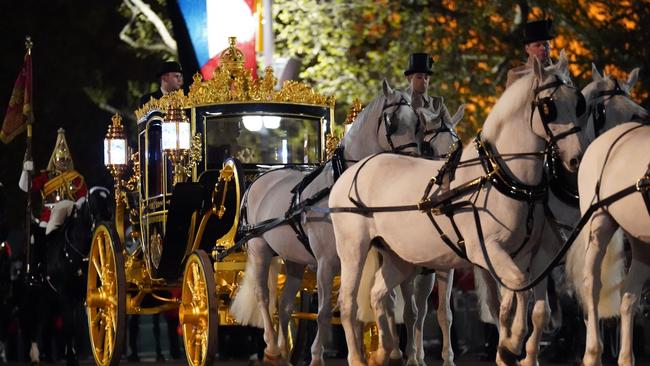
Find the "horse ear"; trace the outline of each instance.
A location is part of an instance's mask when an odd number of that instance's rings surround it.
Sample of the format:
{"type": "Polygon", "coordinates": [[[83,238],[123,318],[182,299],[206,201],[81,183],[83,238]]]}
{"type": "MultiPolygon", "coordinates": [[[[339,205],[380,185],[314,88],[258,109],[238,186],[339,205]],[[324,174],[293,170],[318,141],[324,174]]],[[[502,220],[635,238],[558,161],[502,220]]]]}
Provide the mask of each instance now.
{"type": "Polygon", "coordinates": [[[544,79],[544,69],[539,59],[535,56],[533,58],[533,71],[536,78],[541,81],[544,79]]]}
{"type": "Polygon", "coordinates": [[[383,92],[385,97],[389,97],[392,93],[393,95],[393,91],[389,85],[387,80],[385,79],[383,79],[382,86],[383,92]]]}
{"type": "Polygon", "coordinates": [[[597,81],[603,80],[602,79],[603,77],[598,70],[595,64],[593,62],[592,65],[592,80],[597,81]]]}
{"type": "Polygon", "coordinates": [[[629,75],[626,83],[628,90],[628,92],[630,92],[637,81],[638,79],[639,68],[637,67],[631,71],[629,75]]]}
{"type": "Polygon", "coordinates": [[[558,63],[558,67],[563,73],[568,75],[568,60],[564,49],[563,48],[560,52],[560,55],[558,63]]]}
{"type": "Polygon", "coordinates": [[[464,115],[465,108],[465,104],[461,104],[458,109],[457,111],[452,118],[450,122],[451,123],[451,127],[455,129],[457,125],[463,117],[464,115]]]}

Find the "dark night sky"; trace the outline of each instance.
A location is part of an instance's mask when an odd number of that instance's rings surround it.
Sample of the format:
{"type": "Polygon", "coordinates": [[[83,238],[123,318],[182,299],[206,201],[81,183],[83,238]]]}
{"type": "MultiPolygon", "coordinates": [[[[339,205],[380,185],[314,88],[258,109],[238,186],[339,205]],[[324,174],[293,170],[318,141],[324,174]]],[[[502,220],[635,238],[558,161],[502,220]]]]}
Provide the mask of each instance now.
{"type": "MultiPolygon", "coordinates": [[[[3,16],[0,25],[0,35],[3,47],[2,61],[0,65],[0,114],[3,119],[15,80],[22,65],[25,35],[30,34],[34,42],[33,57],[33,107],[35,114],[33,149],[36,169],[44,169],[52,151],[58,127],[64,127],[76,168],[86,179],[89,187],[95,185],[112,185],[112,180],[104,168],[102,147],[104,135],[112,114],[97,107],[84,92],[85,88],[94,87],[107,92],[109,96],[107,103],[121,110],[133,110],[137,97],[129,95],[127,80],[152,80],[152,70],[158,67],[159,61],[153,58],[138,58],[119,38],[119,33],[127,20],[117,13],[118,1],[46,0],[0,1],[0,12],[3,16]]],[[[0,143],[0,180],[8,189],[10,206],[16,214],[9,217],[11,226],[23,224],[25,195],[17,189],[25,146],[25,133],[6,145],[0,143]]]]}

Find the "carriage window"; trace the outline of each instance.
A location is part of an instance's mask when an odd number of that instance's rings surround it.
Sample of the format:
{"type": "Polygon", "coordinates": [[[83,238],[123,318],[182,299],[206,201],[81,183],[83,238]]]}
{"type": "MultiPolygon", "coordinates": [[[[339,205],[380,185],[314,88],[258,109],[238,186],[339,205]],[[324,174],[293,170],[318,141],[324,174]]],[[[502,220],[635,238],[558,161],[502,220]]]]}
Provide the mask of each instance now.
{"type": "Polygon", "coordinates": [[[219,169],[224,159],[229,156],[234,156],[243,163],[270,164],[315,164],[319,162],[320,156],[320,120],[315,118],[309,118],[289,116],[255,115],[227,116],[211,117],[205,121],[206,141],[206,163],[208,169],[219,169]]]}
{"type": "MultiPolygon", "coordinates": [[[[145,198],[145,186],[148,187],[148,197],[154,197],[163,194],[164,186],[164,165],[167,165],[166,170],[169,172],[171,168],[169,160],[164,158],[161,139],[162,135],[160,121],[151,121],[147,129],[140,134],[140,151],[146,152],[140,159],[141,172],[143,172],[141,189],[141,193],[145,198]]],[[[166,174],[167,178],[166,187],[167,193],[171,193],[171,174],[166,174]]]]}

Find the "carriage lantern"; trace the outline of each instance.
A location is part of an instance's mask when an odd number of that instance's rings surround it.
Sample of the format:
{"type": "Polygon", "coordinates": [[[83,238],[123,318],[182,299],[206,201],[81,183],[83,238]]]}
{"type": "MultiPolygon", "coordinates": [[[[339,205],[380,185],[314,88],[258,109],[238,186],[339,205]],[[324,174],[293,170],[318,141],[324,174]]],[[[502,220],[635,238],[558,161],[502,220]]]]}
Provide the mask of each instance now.
{"type": "Polygon", "coordinates": [[[112,123],[109,127],[104,142],[104,163],[111,171],[119,169],[127,164],[127,148],[125,135],[121,117],[116,113],[112,118],[112,123]]]}
{"type": "Polygon", "coordinates": [[[165,152],[173,164],[174,172],[174,183],[184,180],[185,171],[183,168],[184,158],[190,148],[191,138],[190,123],[182,109],[176,107],[172,107],[167,110],[165,118],[162,123],[162,147],[165,152]]]}
{"type": "Polygon", "coordinates": [[[190,149],[190,124],[183,111],[179,108],[170,108],[167,113],[162,125],[162,148],[168,153],[178,152],[190,149]]]}

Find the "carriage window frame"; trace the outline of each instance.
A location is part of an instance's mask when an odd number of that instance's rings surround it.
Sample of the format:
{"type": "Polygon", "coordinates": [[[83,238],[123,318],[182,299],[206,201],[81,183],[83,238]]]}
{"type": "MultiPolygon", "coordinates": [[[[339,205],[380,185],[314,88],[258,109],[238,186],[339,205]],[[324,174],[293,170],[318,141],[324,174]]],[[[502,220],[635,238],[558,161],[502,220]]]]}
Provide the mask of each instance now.
{"type": "Polygon", "coordinates": [[[243,102],[193,107],[190,112],[193,135],[201,132],[203,143],[203,160],[194,170],[194,181],[203,172],[214,169],[208,169],[207,154],[207,148],[206,124],[219,122],[210,120],[222,117],[239,117],[247,115],[270,116],[275,116],[299,119],[305,119],[318,120],[319,132],[317,138],[317,161],[306,163],[293,163],[261,164],[255,163],[243,164],[247,170],[261,170],[284,166],[311,166],[318,165],[326,160],[325,141],[325,136],[330,130],[333,117],[333,109],[328,106],[291,103],[269,102],[243,102]]]}

